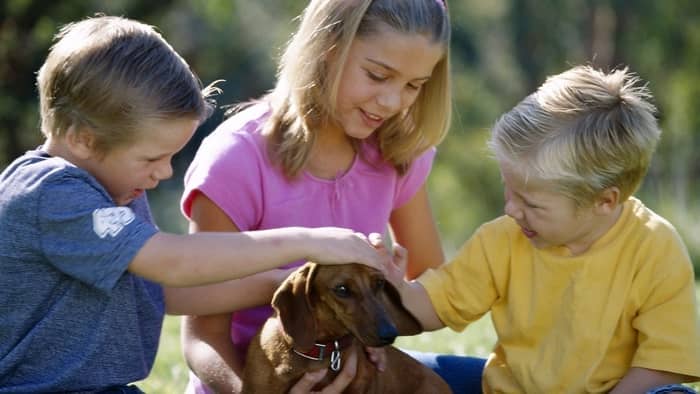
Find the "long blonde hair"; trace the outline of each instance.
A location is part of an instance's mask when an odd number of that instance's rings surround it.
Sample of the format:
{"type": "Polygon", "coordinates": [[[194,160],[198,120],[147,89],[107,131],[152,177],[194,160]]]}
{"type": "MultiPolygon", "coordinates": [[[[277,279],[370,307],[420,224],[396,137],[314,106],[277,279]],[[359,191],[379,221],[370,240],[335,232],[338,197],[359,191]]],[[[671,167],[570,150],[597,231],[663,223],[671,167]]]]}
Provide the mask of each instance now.
{"type": "Polygon", "coordinates": [[[271,104],[272,112],[263,132],[267,136],[270,157],[280,165],[287,176],[294,177],[303,169],[315,140],[314,128],[325,122],[333,120],[340,76],[352,42],[358,37],[368,37],[378,32],[383,25],[405,34],[422,34],[444,47],[444,56],[436,65],[429,81],[424,84],[416,101],[405,111],[387,120],[375,133],[377,143],[384,159],[393,165],[401,175],[405,172],[414,158],[443,139],[449,127],[451,115],[451,94],[449,76],[449,52],[450,26],[446,5],[440,0],[312,0],[302,14],[299,28],[288,44],[280,62],[277,85],[266,98],[271,104]],[[326,60],[331,52],[338,63],[332,76],[326,60]]]}

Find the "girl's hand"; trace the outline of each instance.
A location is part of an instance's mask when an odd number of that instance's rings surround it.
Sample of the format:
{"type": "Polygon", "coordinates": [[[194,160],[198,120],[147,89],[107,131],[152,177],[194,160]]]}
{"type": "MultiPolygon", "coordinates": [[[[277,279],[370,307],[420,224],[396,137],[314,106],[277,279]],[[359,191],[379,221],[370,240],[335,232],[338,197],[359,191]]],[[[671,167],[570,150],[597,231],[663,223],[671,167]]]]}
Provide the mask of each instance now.
{"type": "Polygon", "coordinates": [[[317,394],[341,394],[344,390],[355,377],[357,365],[357,354],[351,350],[347,359],[343,361],[343,366],[340,372],[333,382],[319,391],[311,391],[316,384],[322,380],[329,369],[324,369],[305,373],[301,379],[295,384],[289,392],[289,394],[305,394],[310,393],[317,394]]]}
{"type": "Polygon", "coordinates": [[[398,243],[394,243],[393,248],[387,248],[380,234],[376,233],[371,233],[368,237],[369,242],[376,248],[379,253],[385,256],[388,262],[383,270],[382,270],[387,280],[395,286],[399,292],[405,283],[406,283],[404,279],[406,275],[408,258],[408,251],[398,243]]]}
{"type": "MultiPolygon", "coordinates": [[[[307,229],[311,245],[308,250],[312,251],[306,258],[320,264],[332,264],[361,263],[375,268],[384,272],[389,264],[389,257],[383,253],[378,253],[377,249],[371,245],[368,239],[364,234],[343,228],[330,227],[307,229]]],[[[376,236],[372,233],[372,237],[376,239],[376,236]]]]}
{"type": "Polygon", "coordinates": [[[381,372],[385,371],[387,362],[386,348],[382,347],[365,347],[365,351],[369,360],[374,364],[377,369],[381,372]]]}
{"type": "Polygon", "coordinates": [[[398,244],[394,244],[393,251],[391,257],[391,261],[386,267],[384,273],[387,280],[400,292],[403,287],[406,283],[405,279],[407,267],[408,253],[405,248],[398,244]]]}

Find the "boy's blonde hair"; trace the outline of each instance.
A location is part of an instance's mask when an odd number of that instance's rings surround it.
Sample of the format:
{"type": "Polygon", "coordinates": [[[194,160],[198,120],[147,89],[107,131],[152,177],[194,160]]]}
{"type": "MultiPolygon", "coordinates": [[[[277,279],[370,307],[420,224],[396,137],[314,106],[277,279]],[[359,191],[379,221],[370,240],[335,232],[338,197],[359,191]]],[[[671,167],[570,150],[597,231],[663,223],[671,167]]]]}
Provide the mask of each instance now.
{"type": "Polygon", "coordinates": [[[489,146],[499,160],[523,169],[525,177],[548,181],[580,207],[590,206],[602,190],[614,186],[620,189],[620,201],[624,201],[636,191],[646,173],[661,133],[655,117],[656,109],[650,102],[652,96],[647,87],[639,84],[640,80],[626,68],[605,73],[588,66],[577,66],[563,73],[549,77],[541,87],[500,118],[493,128],[489,146]]]}
{"type": "Polygon", "coordinates": [[[55,37],[55,41],[37,77],[41,111],[41,130],[44,135],[57,137],[63,135],[72,127],[89,129],[95,136],[94,150],[105,153],[112,149],[132,142],[145,128],[147,121],[170,118],[189,117],[202,120],[209,116],[213,110],[211,102],[207,98],[214,88],[202,89],[201,83],[183,60],[152,26],[120,17],[100,15],[63,26],[55,37]]]}
{"type": "Polygon", "coordinates": [[[375,133],[382,156],[401,173],[405,173],[413,158],[441,141],[449,128],[451,112],[451,95],[449,79],[449,51],[450,25],[446,7],[442,0],[312,0],[301,16],[300,27],[288,44],[280,63],[277,87],[267,96],[272,104],[272,115],[263,132],[269,137],[270,154],[288,176],[295,177],[305,165],[315,138],[314,129],[325,122],[335,122],[336,102],[341,73],[353,40],[359,37],[366,38],[377,33],[386,25],[401,34],[422,34],[444,47],[444,55],[434,68],[431,78],[424,84],[416,101],[408,110],[387,120],[375,133]],[[328,63],[330,57],[337,63],[332,69],[328,63]]]}

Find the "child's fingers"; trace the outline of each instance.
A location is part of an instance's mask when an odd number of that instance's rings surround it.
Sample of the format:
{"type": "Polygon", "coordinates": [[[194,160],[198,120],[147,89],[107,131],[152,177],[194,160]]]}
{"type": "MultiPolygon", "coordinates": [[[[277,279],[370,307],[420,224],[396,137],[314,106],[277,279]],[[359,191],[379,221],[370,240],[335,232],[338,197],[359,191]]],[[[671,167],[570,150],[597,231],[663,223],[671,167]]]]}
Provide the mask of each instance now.
{"type": "Polygon", "coordinates": [[[400,245],[401,244],[396,243],[393,248],[393,252],[392,261],[397,267],[401,271],[405,272],[407,265],[408,257],[408,253],[407,249],[400,245]]]}
{"type": "Polygon", "coordinates": [[[310,393],[313,387],[319,382],[323,379],[327,372],[327,368],[305,373],[299,381],[290,389],[289,394],[306,394],[310,393]]]}
{"type": "MultiPolygon", "coordinates": [[[[391,258],[385,253],[378,253],[377,249],[370,242],[369,238],[362,233],[353,231],[349,229],[330,227],[310,229],[311,237],[314,242],[313,247],[309,252],[306,259],[323,264],[344,264],[350,262],[355,262],[367,265],[384,271],[387,261],[391,258]]],[[[381,237],[378,238],[377,235],[371,235],[375,242],[381,242],[381,237]]]]}
{"type": "Polygon", "coordinates": [[[396,242],[393,249],[394,257],[393,259],[395,262],[404,263],[407,261],[408,250],[396,242]]]}
{"type": "Polygon", "coordinates": [[[387,360],[386,349],[382,347],[378,348],[370,347],[365,347],[365,351],[367,354],[370,360],[380,372],[386,369],[387,360]]]}
{"type": "Polygon", "coordinates": [[[368,235],[368,239],[370,243],[370,244],[376,248],[383,248],[384,246],[383,238],[381,234],[377,233],[371,233],[368,235]]]}
{"type": "Polygon", "coordinates": [[[382,262],[381,266],[376,268],[379,268],[382,272],[386,273],[388,265],[390,265],[392,260],[391,251],[387,249],[386,245],[381,234],[377,233],[370,233],[368,236],[368,240],[370,244],[374,247],[376,251],[379,255],[382,262]]]}
{"type": "Polygon", "coordinates": [[[323,394],[337,394],[342,393],[355,377],[357,370],[357,354],[353,351],[351,351],[345,360],[341,370],[333,382],[324,388],[321,392],[323,394]]]}
{"type": "Polygon", "coordinates": [[[390,263],[386,267],[385,276],[398,290],[404,283],[404,278],[406,273],[408,253],[406,249],[399,244],[395,243],[393,246],[393,254],[390,263]]]}

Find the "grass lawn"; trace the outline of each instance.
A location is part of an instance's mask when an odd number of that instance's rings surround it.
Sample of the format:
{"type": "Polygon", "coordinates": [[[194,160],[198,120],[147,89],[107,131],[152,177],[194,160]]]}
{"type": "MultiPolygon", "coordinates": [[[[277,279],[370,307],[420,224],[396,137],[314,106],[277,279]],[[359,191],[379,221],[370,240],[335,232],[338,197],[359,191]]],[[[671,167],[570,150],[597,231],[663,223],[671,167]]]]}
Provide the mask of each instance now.
{"type": "MultiPolygon", "coordinates": [[[[411,337],[403,337],[398,339],[396,345],[402,348],[442,353],[448,353],[486,357],[495,341],[495,334],[490,319],[486,316],[475,323],[471,325],[462,333],[456,333],[448,329],[444,329],[411,337]]],[[[181,354],[179,338],[179,328],[180,318],[168,316],[165,321],[159,350],[154,368],[149,377],[145,380],[137,383],[142,390],[150,394],[165,394],[182,393],[187,383],[187,368],[181,354]]],[[[690,384],[695,390],[700,392],[700,383],[690,384]]],[[[696,288],[696,298],[700,300],[700,283],[696,288]]]]}
{"type": "MultiPolygon", "coordinates": [[[[444,329],[411,337],[403,337],[398,339],[396,345],[402,348],[443,353],[466,354],[484,357],[488,356],[489,350],[495,341],[495,335],[490,319],[484,318],[473,324],[462,334],[456,333],[448,329],[444,329]]],[[[149,378],[137,384],[146,393],[160,393],[164,394],[179,393],[183,392],[187,382],[187,369],[181,354],[181,349],[179,341],[179,317],[166,316],[159,351],[154,368],[149,378]]]]}

